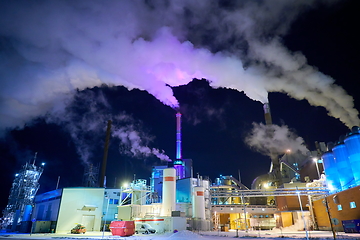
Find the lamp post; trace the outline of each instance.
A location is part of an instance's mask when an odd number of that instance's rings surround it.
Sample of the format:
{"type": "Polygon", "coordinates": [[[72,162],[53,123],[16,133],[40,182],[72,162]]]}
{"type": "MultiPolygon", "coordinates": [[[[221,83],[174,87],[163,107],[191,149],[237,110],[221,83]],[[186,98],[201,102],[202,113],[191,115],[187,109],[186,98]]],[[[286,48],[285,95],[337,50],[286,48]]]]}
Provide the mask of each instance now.
{"type": "Polygon", "coordinates": [[[104,234],[106,225],[107,215],[109,207],[110,197],[108,196],[106,197],[104,197],[108,200],[107,205],[107,206],[104,218],[103,219],[104,221],[102,233],[102,239],[104,238],[104,234]]]}
{"type": "Polygon", "coordinates": [[[313,160],[316,164],[317,173],[318,175],[318,179],[320,179],[320,174],[318,164],[318,158],[313,158],[313,160]]]}
{"type": "Polygon", "coordinates": [[[299,191],[298,187],[296,187],[296,191],[298,196],[298,199],[301,211],[302,217],[304,224],[304,229],[306,233],[306,239],[309,240],[309,239],[306,223],[303,209],[300,195],[300,191],[299,191]]]}

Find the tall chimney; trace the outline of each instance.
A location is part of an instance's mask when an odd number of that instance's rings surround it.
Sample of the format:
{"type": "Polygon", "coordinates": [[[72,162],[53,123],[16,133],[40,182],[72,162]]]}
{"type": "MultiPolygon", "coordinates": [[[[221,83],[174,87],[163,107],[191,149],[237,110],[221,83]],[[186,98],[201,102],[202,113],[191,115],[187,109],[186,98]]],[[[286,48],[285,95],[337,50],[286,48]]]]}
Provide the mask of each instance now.
{"type": "Polygon", "coordinates": [[[176,159],[182,159],[182,155],[181,142],[181,113],[179,112],[177,112],[176,117],[176,159]]]}
{"type": "Polygon", "coordinates": [[[182,159],[181,137],[181,113],[179,112],[177,112],[176,117],[176,159],[173,163],[173,165],[176,171],[176,175],[177,179],[181,179],[185,178],[185,168],[184,163],[182,159]]]}
{"type": "Polygon", "coordinates": [[[105,184],[105,178],[106,170],[107,160],[109,144],[110,137],[111,131],[111,127],[112,121],[110,120],[108,120],[107,126],[106,137],[104,147],[104,153],[103,158],[101,172],[100,181],[99,183],[100,187],[106,187],[105,184]]]}

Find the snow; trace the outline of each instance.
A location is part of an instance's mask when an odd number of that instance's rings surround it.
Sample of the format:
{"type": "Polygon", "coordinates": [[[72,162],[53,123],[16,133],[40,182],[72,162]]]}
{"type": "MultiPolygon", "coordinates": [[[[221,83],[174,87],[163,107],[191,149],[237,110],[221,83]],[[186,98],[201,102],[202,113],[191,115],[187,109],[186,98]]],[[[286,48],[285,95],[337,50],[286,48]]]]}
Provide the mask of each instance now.
{"type": "MultiPolygon", "coordinates": [[[[218,232],[214,231],[210,232],[193,232],[185,230],[174,233],[154,234],[139,234],[128,237],[112,236],[109,232],[105,232],[103,237],[102,232],[88,232],[84,235],[64,234],[31,234],[24,234],[8,233],[0,232],[0,239],[32,239],[36,240],[41,239],[41,240],[52,239],[50,240],[59,239],[88,239],[95,240],[106,239],[137,240],[193,240],[230,240],[235,238],[239,238],[239,240],[252,240],[256,239],[267,240],[281,239],[286,240],[295,239],[299,240],[306,239],[305,231],[281,231],[278,229],[270,231],[251,231],[247,232],[241,231],[218,232]]],[[[326,240],[333,239],[332,233],[327,231],[309,231],[308,234],[310,240],[326,240]]],[[[360,239],[360,233],[353,233],[349,234],[341,232],[342,233],[337,233],[337,239],[348,240],[360,239]]]]}

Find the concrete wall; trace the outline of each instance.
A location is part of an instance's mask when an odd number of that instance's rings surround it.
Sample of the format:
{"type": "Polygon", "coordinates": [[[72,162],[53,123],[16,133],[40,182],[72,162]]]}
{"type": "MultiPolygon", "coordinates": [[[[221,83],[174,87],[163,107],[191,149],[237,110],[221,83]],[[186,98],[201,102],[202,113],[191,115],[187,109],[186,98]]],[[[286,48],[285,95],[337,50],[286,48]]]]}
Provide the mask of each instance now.
{"type": "Polygon", "coordinates": [[[104,188],[64,188],[60,206],[60,209],[56,229],[56,233],[69,233],[72,228],[76,226],[76,224],[82,224],[86,227],[87,231],[100,231],[101,225],[101,220],[103,216],[103,212],[102,212],[104,201],[104,188]]]}

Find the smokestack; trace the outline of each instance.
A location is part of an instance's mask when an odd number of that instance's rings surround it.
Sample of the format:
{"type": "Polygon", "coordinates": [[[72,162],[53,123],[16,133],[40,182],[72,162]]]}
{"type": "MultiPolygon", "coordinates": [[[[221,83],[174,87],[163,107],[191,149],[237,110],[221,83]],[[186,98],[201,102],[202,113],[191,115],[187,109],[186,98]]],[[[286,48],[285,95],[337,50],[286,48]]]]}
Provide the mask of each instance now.
{"type": "MultiPolygon", "coordinates": [[[[275,184],[276,184],[276,187],[280,187],[282,184],[282,178],[280,168],[280,163],[279,159],[277,155],[273,153],[271,153],[272,166],[271,173],[273,175],[275,184]]],[[[265,122],[267,126],[273,125],[272,124],[272,119],[271,114],[270,107],[269,103],[264,103],[263,107],[264,111],[265,122]]],[[[274,135],[273,130],[270,130],[269,128],[268,133],[269,134],[274,135]]]]}
{"type": "Polygon", "coordinates": [[[263,107],[264,111],[265,121],[266,125],[272,125],[272,119],[270,109],[269,103],[264,103],[263,107]]]}
{"type": "Polygon", "coordinates": [[[179,112],[177,112],[176,117],[176,159],[173,163],[174,168],[176,169],[176,173],[177,179],[181,179],[185,178],[185,171],[184,162],[182,161],[182,157],[181,138],[181,113],[179,112]]]}
{"type": "Polygon", "coordinates": [[[105,184],[105,178],[106,170],[107,160],[109,144],[111,129],[112,120],[108,120],[107,126],[106,137],[104,147],[104,152],[102,164],[100,180],[100,184],[99,182],[100,187],[106,187],[105,184]]]}
{"type": "Polygon", "coordinates": [[[181,142],[181,113],[179,112],[177,112],[176,117],[176,159],[182,159],[182,155],[181,142]]]}

